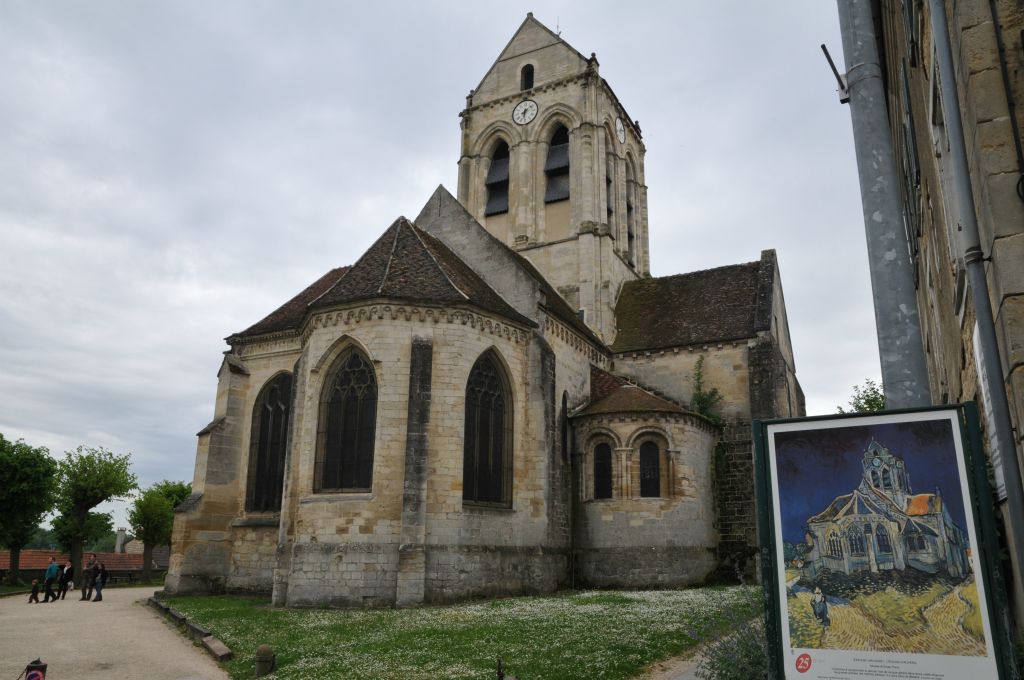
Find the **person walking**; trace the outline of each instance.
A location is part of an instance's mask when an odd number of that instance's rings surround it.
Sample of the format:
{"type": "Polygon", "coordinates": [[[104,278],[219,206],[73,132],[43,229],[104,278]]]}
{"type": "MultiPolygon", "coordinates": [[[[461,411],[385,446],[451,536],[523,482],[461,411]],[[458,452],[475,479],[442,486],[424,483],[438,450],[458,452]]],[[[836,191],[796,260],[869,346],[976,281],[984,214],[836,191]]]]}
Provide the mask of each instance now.
{"type": "Polygon", "coordinates": [[[44,584],[45,594],[43,603],[58,599],[53,589],[53,585],[57,577],[58,570],[58,566],[54,557],[50,557],[50,562],[45,572],[44,579],[44,584]]]}
{"type": "Polygon", "coordinates": [[[104,563],[99,563],[97,572],[94,579],[95,595],[93,602],[98,602],[102,601],[102,589],[106,584],[108,576],[104,563]]]}
{"type": "Polygon", "coordinates": [[[64,601],[69,588],[73,588],[74,567],[71,561],[69,559],[64,566],[64,570],[59,581],[59,589],[58,594],[60,599],[64,601]]]}
{"type": "Polygon", "coordinates": [[[39,598],[38,596],[40,588],[39,584],[38,579],[32,579],[32,589],[29,600],[29,603],[39,603],[39,598]]]}
{"type": "Polygon", "coordinates": [[[85,601],[89,601],[92,596],[93,588],[97,567],[95,554],[91,553],[83,571],[82,578],[82,595],[80,600],[85,601]]]}

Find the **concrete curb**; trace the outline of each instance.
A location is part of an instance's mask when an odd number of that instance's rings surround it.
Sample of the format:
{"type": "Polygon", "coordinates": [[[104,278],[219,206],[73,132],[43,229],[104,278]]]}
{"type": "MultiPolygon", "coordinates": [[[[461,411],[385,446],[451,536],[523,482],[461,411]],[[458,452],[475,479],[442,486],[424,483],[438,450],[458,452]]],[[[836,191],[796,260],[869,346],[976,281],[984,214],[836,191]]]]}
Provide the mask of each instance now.
{"type": "Polygon", "coordinates": [[[194,622],[188,620],[186,616],[158,598],[157,594],[146,599],[146,604],[178,626],[183,626],[185,633],[194,640],[202,644],[203,648],[215,659],[220,662],[228,661],[233,658],[233,653],[224,643],[215,637],[207,630],[194,622]]]}

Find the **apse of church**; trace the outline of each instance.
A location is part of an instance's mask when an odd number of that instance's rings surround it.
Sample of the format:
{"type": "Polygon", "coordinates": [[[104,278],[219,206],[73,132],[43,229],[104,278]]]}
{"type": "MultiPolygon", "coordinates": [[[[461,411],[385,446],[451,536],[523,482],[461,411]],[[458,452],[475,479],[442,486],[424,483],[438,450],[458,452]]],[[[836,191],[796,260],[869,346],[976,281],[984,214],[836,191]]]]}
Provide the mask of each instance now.
{"type": "Polygon", "coordinates": [[[574,584],[629,587],[676,586],[699,582],[713,572],[742,570],[754,546],[749,419],[803,414],[774,251],[752,262],[668,277],[650,277],[642,133],[600,74],[596,56],[585,57],[529,15],[465,102],[457,199],[439,186],[413,221],[399,216],[353,264],[332,269],[258,323],[230,336],[218,379],[214,418],[198,437],[193,496],[177,510],[167,591],[254,591],[271,593],[277,605],[401,606],[485,596],[548,592],[574,584]],[[720,423],[690,409],[695,368],[702,357],[705,383],[721,390],[720,423]]]}

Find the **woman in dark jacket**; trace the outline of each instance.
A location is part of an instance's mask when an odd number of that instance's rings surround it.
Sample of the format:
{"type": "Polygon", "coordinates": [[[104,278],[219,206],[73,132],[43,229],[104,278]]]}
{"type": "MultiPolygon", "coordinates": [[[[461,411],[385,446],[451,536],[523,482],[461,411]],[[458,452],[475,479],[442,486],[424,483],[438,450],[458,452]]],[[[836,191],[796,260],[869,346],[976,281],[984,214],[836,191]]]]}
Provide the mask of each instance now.
{"type": "Polygon", "coordinates": [[[69,560],[65,566],[64,571],[59,580],[59,591],[58,593],[59,599],[64,600],[68,590],[71,585],[73,580],[74,570],[73,564],[69,560]]]}
{"type": "Polygon", "coordinates": [[[98,566],[98,570],[95,579],[95,596],[92,602],[97,602],[102,601],[102,589],[106,584],[108,577],[108,573],[105,567],[105,564],[101,562],[98,566]]]}

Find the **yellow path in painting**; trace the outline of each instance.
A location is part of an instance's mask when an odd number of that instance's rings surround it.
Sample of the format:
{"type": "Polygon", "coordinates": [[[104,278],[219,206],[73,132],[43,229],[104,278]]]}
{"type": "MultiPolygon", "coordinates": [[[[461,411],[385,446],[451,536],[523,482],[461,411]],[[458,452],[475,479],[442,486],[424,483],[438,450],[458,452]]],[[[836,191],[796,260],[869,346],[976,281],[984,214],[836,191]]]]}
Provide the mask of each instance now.
{"type": "MultiPolygon", "coordinates": [[[[921,625],[908,630],[893,630],[882,620],[854,605],[829,605],[831,627],[823,632],[816,623],[809,640],[802,640],[810,648],[921,653],[952,655],[979,656],[986,654],[984,643],[970,635],[963,627],[964,617],[970,612],[971,606],[960,594],[964,587],[973,587],[973,581],[957,587],[923,609],[921,625]]],[[[799,593],[796,606],[810,611],[810,593],[799,593]]]]}

